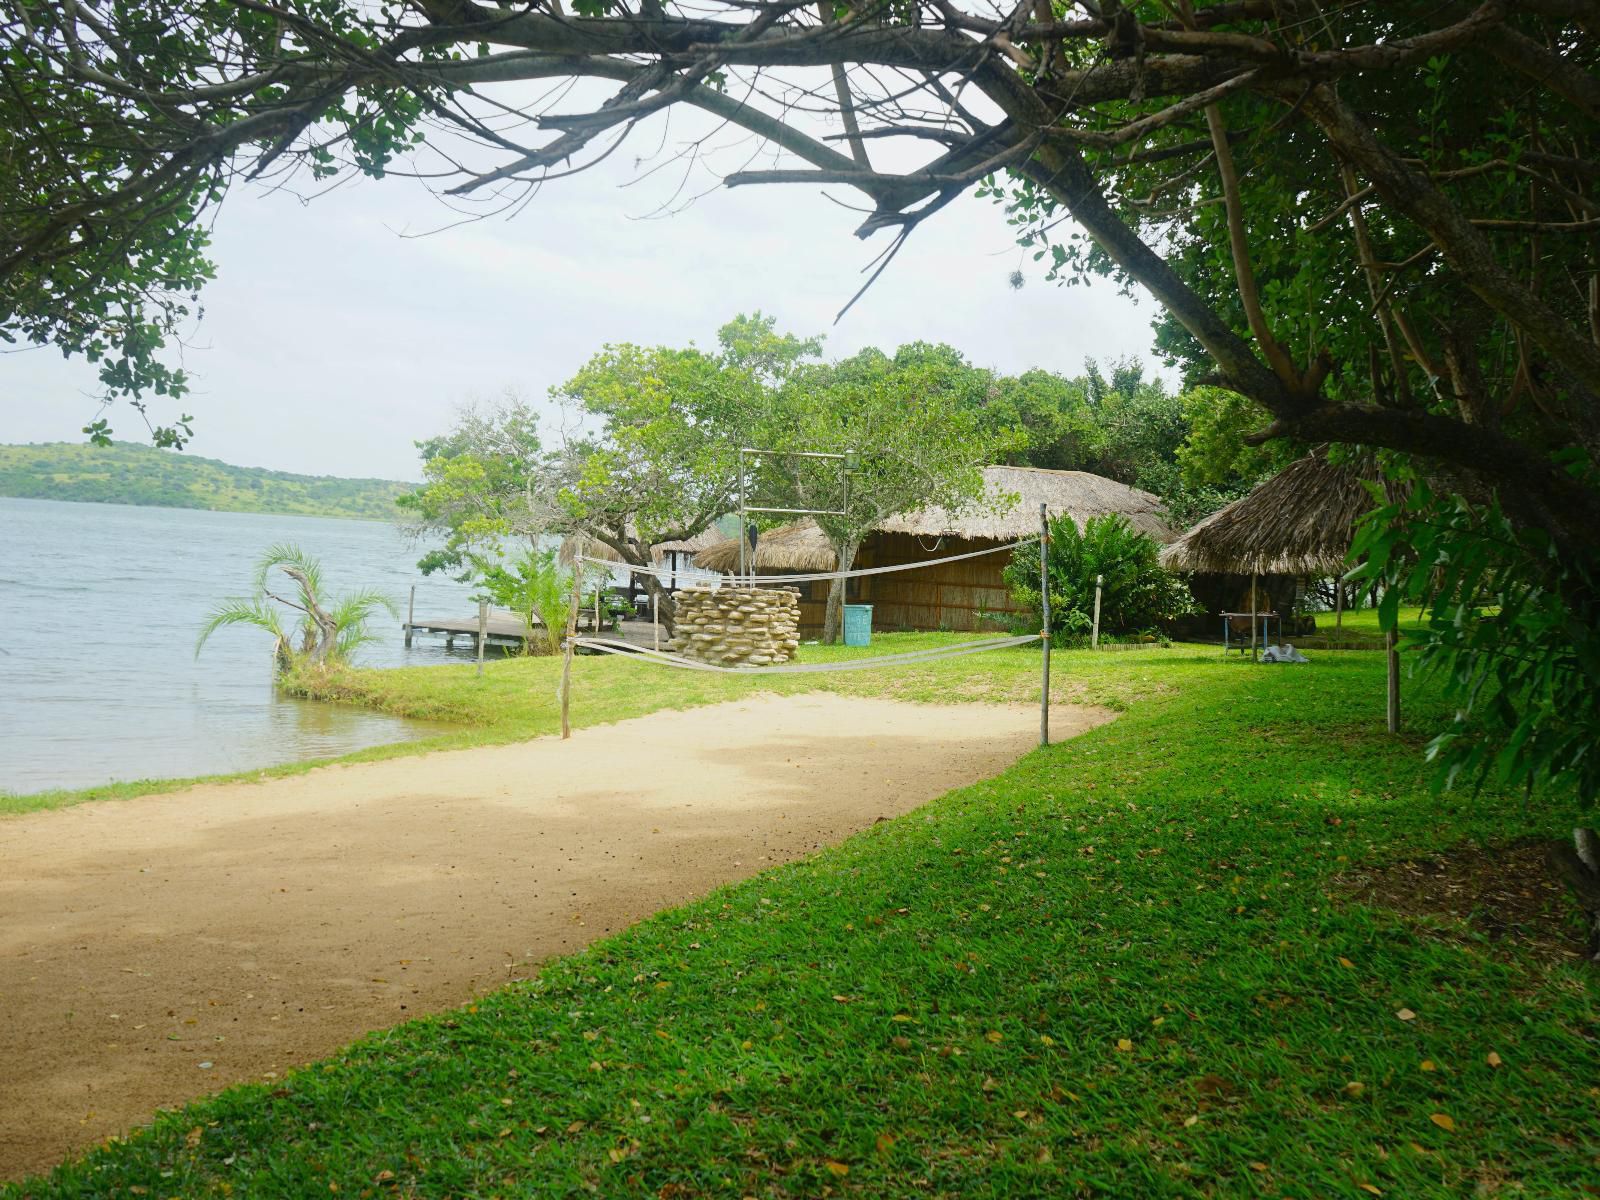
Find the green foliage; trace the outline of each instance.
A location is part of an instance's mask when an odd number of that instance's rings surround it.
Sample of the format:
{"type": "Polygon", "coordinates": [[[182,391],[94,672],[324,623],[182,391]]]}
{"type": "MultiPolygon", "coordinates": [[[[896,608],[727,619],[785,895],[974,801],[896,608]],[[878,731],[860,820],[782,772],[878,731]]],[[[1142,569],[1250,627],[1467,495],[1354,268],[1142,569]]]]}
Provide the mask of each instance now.
{"type": "Polygon", "coordinates": [[[337,598],[327,607],[320,561],[291,544],[281,543],[268,548],[256,565],[252,596],[228,598],[215,606],[202,626],[194,649],[197,657],[212,635],[224,627],[245,626],[259,629],[274,637],[273,656],[280,667],[291,673],[308,668],[324,669],[348,662],[357,648],[374,640],[368,624],[380,609],[397,618],[400,611],[391,599],[378,591],[363,588],[337,598]],[[288,577],[293,587],[289,595],[273,591],[276,571],[288,577]],[[283,625],[284,616],[294,613],[295,629],[283,625]]]}
{"type": "Polygon", "coordinates": [[[507,539],[522,539],[531,549],[540,531],[542,515],[534,498],[540,475],[541,453],[537,415],[529,404],[510,393],[498,406],[464,408],[450,433],[416,443],[422,458],[424,483],[395,500],[414,533],[441,536],[442,545],[427,552],[418,564],[424,574],[448,570],[464,581],[476,577],[475,557],[494,557],[507,539]]]}
{"type": "Polygon", "coordinates": [[[241,512],[266,512],[378,520],[394,518],[396,500],[408,486],[395,481],[306,475],[244,467],[142,445],[120,442],[102,446],[67,443],[0,445],[0,496],[241,512]]]}
{"type": "MultiPolygon", "coordinates": [[[[1113,634],[1142,632],[1196,610],[1188,585],[1158,564],[1159,545],[1149,536],[1135,531],[1122,514],[1090,518],[1081,529],[1069,515],[1051,519],[1047,562],[1052,632],[1064,634],[1068,642],[1086,637],[1091,631],[1097,575],[1103,577],[1100,615],[1101,631],[1113,634]]],[[[1017,548],[1003,573],[1015,599],[1032,613],[1035,628],[1042,619],[1037,544],[1017,548]]]]}
{"type": "Polygon", "coordinates": [[[525,652],[532,653],[540,650],[552,654],[559,652],[573,608],[571,573],[560,568],[553,550],[527,550],[506,563],[477,560],[479,582],[495,603],[518,613],[524,621],[527,636],[524,640],[525,652]]]}
{"type": "MultiPolygon", "coordinates": [[[[971,388],[982,380],[953,349],[917,344],[903,348],[892,358],[873,348],[836,363],[796,367],[771,397],[757,429],[757,446],[780,452],[750,460],[749,496],[761,506],[824,511],[812,518],[832,542],[841,569],[849,570],[867,533],[890,516],[933,505],[958,513],[997,499],[985,497],[982,469],[1017,441],[1014,434],[988,426],[971,402],[971,388]],[[851,454],[850,462],[795,457],[797,451],[851,454]]],[[[831,590],[823,632],[824,643],[837,636],[845,581],[836,579],[831,590]]]]}
{"type": "Polygon", "coordinates": [[[603,347],[578,373],[551,392],[577,432],[549,450],[539,442],[537,416],[527,403],[512,395],[495,407],[465,410],[450,434],[420,443],[426,483],[399,501],[416,531],[442,536],[445,544],[420,561],[423,571],[452,570],[464,579],[474,578],[479,560],[495,558],[510,541],[534,547],[541,536],[570,536],[601,541],[638,566],[648,564],[651,544],[694,537],[735,507],[739,447],[747,445],[772,390],[800,362],[820,351],[821,338],[799,338],[776,331],[775,319],[758,314],[737,316],[719,331],[719,352],[620,343],[603,347]]]}
{"type": "Polygon", "coordinates": [[[1185,485],[1194,488],[1206,487],[1231,488],[1240,481],[1257,482],[1288,462],[1281,445],[1274,449],[1246,446],[1244,436],[1261,428],[1264,422],[1258,407],[1233,391],[1201,385],[1185,392],[1178,398],[1189,431],[1174,453],[1185,485]]]}
{"type": "Polygon", "coordinates": [[[1515,526],[1498,503],[1475,505],[1417,481],[1405,497],[1380,506],[1364,520],[1353,554],[1366,560],[1353,576],[1385,586],[1377,614],[1384,629],[1397,629],[1402,603],[1424,606],[1426,626],[1401,634],[1414,645],[1419,670],[1438,679],[1444,695],[1458,707],[1454,722],[1429,743],[1428,757],[1436,766],[1435,784],[1445,789],[1459,781],[1575,795],[1589,809],[1600,799],[1600,592],[1583,559],[1561,554],[1544,532],[1515,526]]]}

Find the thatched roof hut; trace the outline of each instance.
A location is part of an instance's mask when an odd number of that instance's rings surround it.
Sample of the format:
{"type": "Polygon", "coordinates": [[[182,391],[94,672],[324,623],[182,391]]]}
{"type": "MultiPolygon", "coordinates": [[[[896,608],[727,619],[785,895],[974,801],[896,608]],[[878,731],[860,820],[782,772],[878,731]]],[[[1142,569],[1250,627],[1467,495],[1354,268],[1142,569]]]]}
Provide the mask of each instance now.
{"type": "Polygon", "coordinates": [[[878,525],[883,532],[908,534],[920,537],[943,536],[976,541],[1010,541],[1039,532],[1039,504],[1047,504],[1050,517],[1071,516],[1080,526],[1092,517],[1115,513],[1124,516],[1135,529],[1165,544],[1176,536],[1159,498],[1149,493],[1092,473],[1009,466],[984,467],[986,503],[960,515],[935,507],[892,517],[878,525]]]}
{"type": "Polygon", "coordinates": [[[1374,466],[1358,467],[1331,463],[1320,449],[1298,460],[1248,494],[1201,521],[1161,552],[1161,563],[1170,570],[1199,573],[1249,575],[1337,576],[1348,570],[1347,558],[1357,520],[1376,505],[1365,483],[1382,478],[1374,466]]]}
{"type": "MultiPolygon", "coordinates": [[[[753,567],[755,573],[810,572],[835,570],[838,557],[825,534],[809,518],[800,522],[775,528],[760,534],[754,556],[746,555],[746,569],[753,567]]],[[[737,573],[740,569],[740,544],[737,538],[722,540],[695,555],[693,561],[696,567],[721,573],[737,573]]]]}
{"type": "MultiPolygon", "coordinates": [[[[651,547],[651,562],[658,565],[674,556],[684,559],[723,540],[722,535],[712,526],[691,538],[657,543],[651,547]]],[[[560,547],[558,558],[562,565],[570,566],[578,555],[618,563],[624,561],[614,548],[598,539],[581,535],[571,535],[564,539],[560,547]]]]}
{"type": "MultiPolygon", "coordinates": [[[[1039,505],[1045,503],[1052,518],[1069,514],[1080,524],[1093,517],[1115,512],[1125,516],[1135,529],[1165,543],[1175,536],[1159,499],[1150,493],[1086,472],[991,465],[983,470],[986,499],[970,512],[956,515],[936,506],[889,518],[876,527],[880,533],[978,542],[1015,540],[1037,533],[1039,505]]],[[[760,534],[752,566],[757,573],[826,571],[835,569],[837,558],[824,533],[808,518],[760,534]]],[[[694,556],[695,566],[719,572],[738,572],[740,557],[738,539],[723,540],[694,556]]]]}
{"type": "MultiPolygon", "coordinates": [[[[939,564],[939,558],[997,547],[1038,533],[1039,503],[1045,503],[1052,518],[1067,514],[1080,522],[1112,512],[1124,515],[1135,528],[1164,542],[1175,536],[1157,497],[1090,473],[993,466],[984,469],[986,499],[967,513],[953,514],[935,507],[895,516],[881,523],[865,541],[854,563],[856,567],[913,566],[928,563],[928,569],[851,580],[848,591],[854,602],[874,604],[874,624],[881,628],[985,629],[1016,607],[1002,573],[1007,557],[1003,552],[962,562],[939,564]]],[[[806,573],[836,570],[837,558],[826,536],[810,519],[762,532],[753,556],[745,555],[745,569],[760,574],[806,573]]],[[[721,573],[740,571],[740,543],[730,538],[694,556],[695,566],[721,573]]],[[[820,624],[829,585],[824,582],[802,587],[801,620],[803,629],[820,624]]]]}

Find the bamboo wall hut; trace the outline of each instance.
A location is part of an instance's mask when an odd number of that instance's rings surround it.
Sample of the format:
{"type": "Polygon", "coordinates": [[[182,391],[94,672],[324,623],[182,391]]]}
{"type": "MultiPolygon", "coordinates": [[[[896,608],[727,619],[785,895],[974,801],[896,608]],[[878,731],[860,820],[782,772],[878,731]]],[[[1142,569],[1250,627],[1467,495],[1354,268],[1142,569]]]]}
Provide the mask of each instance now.
{"type": "MultiPolygon", "coordinates": [[[[1080,523],[1111,512],[1124,515],[1135,528],[1165,543],[1175,536],[1157,497],[1091,473],[992,465],[984,470],[986,500],[968,513],[951,513],[937,507],[895,516],[883,522],[863,544],[853,565],[858,568],[925,562],[999,546],[1038,533],[1040,504],[1045,503],[1052,518],[1068,514],[1080,523]]],[[[881,630],[990,630],[1004,626],[1018,610],[1001,575],[1010,555],[1001,552],[920,570],[911,570],[849,580],[846,601],[873,605],[873,626],[881,630]]],[[[828,539],[807,519],[760,535],[754,557],[756,573],[832,571],[837,561],[828,539]]],[[[810,633],[822,626],[829,583],[823,580],[802,586],[801,626],[810,633]]],[[[714,571],[738,572],[738,539],[730,539],[696,556],[696,564],[714,571]]]]}

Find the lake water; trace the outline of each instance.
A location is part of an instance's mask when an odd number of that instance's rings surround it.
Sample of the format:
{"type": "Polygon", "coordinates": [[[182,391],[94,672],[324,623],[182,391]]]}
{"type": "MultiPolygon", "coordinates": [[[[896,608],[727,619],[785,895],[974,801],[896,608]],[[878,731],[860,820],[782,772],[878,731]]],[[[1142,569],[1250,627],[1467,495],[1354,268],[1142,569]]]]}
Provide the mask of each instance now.
{"type": "MultiPolygon", "coordinates": [[[[391,525],[373,522],[0,498],[0,790],[22,793],[132,780],[234,772],[433,734],[442,727],[354,709],[282,698],[273,689],[270,636],[252,628],[223,628],[195,658],[195,638],[208,610],[222,598],[249,594],[255,560],[274,543],[288,542],[321,559],[329,593],[370,586],[388,594],[404,614],[409,587],[417,584],[417,616],[475,617],[476,606],[467,587],[416,572],[422,551],[391,525]]],[[[419,637],[407,652],[397,621],[381,613],[372,626],[381,639],[357,653],[357,662],[375,667],[471,660],[467,639],[447,653],[441,639],[419,637]]]]}

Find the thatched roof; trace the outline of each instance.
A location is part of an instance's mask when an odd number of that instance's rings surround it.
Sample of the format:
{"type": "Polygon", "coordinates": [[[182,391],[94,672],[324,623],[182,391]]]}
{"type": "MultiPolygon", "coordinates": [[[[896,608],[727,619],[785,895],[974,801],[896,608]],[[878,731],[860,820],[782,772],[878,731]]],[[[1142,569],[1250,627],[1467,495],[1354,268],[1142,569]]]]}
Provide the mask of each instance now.
{"type": "Polygon", "coordinates": [[[1092,517],[1115,513],[1126,517],[1134,529],[1166,544],[1176,536],[1158,497],[1093,473],[992,465],[983,471],[989,501],[964,514],[952,514],[941,508],[930,508],[889,518],[878,527],[883,530],[926,537],[942,535],[979,541],[1010,541],[1038,532],[1040,503],[1047,504],[1050,517],[1071,516],[1080,526],[1092,517]]]}
{"type": "Polygon", "coordinates": [[[1380,478],[1376,468],[1332,464],[1320,450],[1298,460],[1242,498],[1206,518],[1161,552],[1161,563],[1170,570],[1207,573],[1323,576],[1340,575],[1349,568],[1347,557],[1358,518],[1377,506],[1363,482],[1380,478]]]}
{"type": "MultiPolygon", "coordinates": [[[[622,558],[610,545],[592,537],[573,535],[563,539],[557,558],[561,564],[570,566],[577,554],[612,562],[623,562],[622,558]]],[[[715,545],[722,540],[722,535],[714,528],[709,528],[691,538],[657,543],[651,547],[651,562],[657,564],[664,562],[669,551],[691,554],[715,545]]]]}
{"type": "MultiPolygon", "coordinates": [[[[985,541],[1011,541],[1038,532],[1039,503],[1045,503],[1052,518],[1068,514],[1080,523],[1106,513],[1120,513],[1138,530],[1166,543],[1174,536],[1158,497],[1097,475],[1075,471],[1055,471],[1022,467],[992,466],[983,470],[988,500],[975,512],[957,517],[938,507],[889,518],[877,527],[884,532],[985,541]]],[[[809,518],[760,534],[753,569],[758,573],[792,571],[803,572],[835,570],[837,558],[826,536],[809,518]]],[[[739,571],[739,542],[730,538],[696,555],[694,564],[708,570],[731,573],[739,571]]]]}
{"type": "MultiPolygon", "coordinates": [[[[755,573],[833,571],[837,565],[837,557],[825,534],[809,518],[793,524],[760,533],[753,563],[747,561],[746,570],[753,568],[755,573]]],[[[723,573],[737,573],[740,569],[739,539],[731,537],[695,555],[693,562],[696,567],[723,573]]]]}

